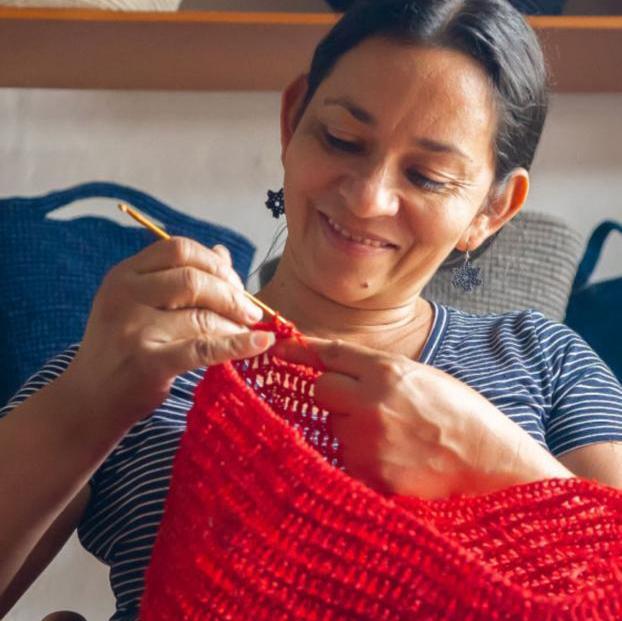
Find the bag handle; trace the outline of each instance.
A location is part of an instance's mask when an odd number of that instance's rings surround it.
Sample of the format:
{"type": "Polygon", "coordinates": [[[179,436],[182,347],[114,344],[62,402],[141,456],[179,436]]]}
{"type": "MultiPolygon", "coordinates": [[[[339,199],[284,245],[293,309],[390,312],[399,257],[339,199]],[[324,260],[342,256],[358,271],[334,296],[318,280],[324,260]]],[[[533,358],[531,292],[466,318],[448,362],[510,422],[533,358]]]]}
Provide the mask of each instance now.
{"type": "Polygon", "coordinates": [[[588,241],[584,255],[579,265],[572,287],[572,294],[586,286],[594,270],[599,259],[604,244],[609,234],[615,229],[622,234],[622,224],[609,220],[601,223],[592,233],[588,241]]]}
{"type": "Polygon", "coordinates": [[[160,221],[167,227],[172,227],[182,221],[187,224],[189,221],[198,225],[200,221],[189,215],[180,213],[153,197],[139,190],[111,182],[90,182],[55,192],[39,197],[13,199],[34,209],[43,217],[58,208],[69,204],[77,200],[92,198],[109,198],[128,203],[137,208],[151,217],[160,221]]]}

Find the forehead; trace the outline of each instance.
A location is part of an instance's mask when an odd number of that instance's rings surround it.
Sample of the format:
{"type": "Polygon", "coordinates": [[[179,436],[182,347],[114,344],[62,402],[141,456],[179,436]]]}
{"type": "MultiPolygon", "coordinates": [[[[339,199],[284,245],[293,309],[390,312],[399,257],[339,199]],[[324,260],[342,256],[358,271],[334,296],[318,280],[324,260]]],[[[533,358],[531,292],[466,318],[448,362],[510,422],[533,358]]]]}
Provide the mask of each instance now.
{"type": "Polygon", "coordinates": [[[325,98],[347,97],[369,113],[381,130],[409,131],[432,139],[471,142],[473,148],[480,146],[488,148],[495,127],[496,113],[490,84],[484,69],[473,59],[458,51],[440,48],[415,46],[375,37],[366,40],[342,56],[326,79],[320,85],[314,97],[315,106],[323,107],[325,98]]]}

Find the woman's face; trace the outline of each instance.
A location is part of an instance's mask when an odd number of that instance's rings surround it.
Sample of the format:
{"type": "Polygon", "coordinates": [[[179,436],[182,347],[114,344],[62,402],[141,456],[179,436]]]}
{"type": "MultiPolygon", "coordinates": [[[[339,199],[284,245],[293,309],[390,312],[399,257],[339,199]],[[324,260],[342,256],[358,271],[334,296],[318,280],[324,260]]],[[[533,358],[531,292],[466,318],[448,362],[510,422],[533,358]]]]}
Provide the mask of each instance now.
{"type": "Polygon", "coordinates": [[[391,308],[412,301],[453,248],[475,249],[494,229],[484,207],[493,179],[493,134],[497,117],[486,74],[475,61],[457,51],[400,45],[381,38],[370,38],[343,56],[319,87],[298,123],[297,116],[307,83],[301,79],[284,94],[282,111],[284,183],[288,236],[284,259],[298,279],[319,293],[341,304],[363,308],[391,308]]]}

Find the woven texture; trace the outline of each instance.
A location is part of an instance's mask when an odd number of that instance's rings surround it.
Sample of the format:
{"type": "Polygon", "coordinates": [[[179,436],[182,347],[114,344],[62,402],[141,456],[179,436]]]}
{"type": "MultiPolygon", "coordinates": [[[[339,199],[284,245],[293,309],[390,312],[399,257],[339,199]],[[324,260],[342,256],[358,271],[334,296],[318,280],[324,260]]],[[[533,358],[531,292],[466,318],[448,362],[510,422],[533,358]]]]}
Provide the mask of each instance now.
{"type": "Polygon", "coordinates": [[[157,240],[151,232],[135,226],[123,226],[104,218],[82,217],[67,221],[49,220],[48,215],[56,209],[82,199],[97,197],[111,198],[110,209],[116,210],[116,201],[124,201],[162,223],[171,234],[191,237],[206,245],[225,244],[231,251],[235,268],[245,281],[254,252],[254,246],[242,236],[230,230],[186,215],[135,189],[110,183],[89,183],[42,196],[28,198],[18,197],[0,199],[0,300],[0,368],[0,405],[4,404],[27,378],[51,357],[81,339],[94,295],[105,273],[115,264],[157,240]]]}
{"type": "Polygon", "coordinates": [[[218,620],[397,621],[420,620],[617,620],[622,619],[622,493],[579,479],[541,481],[482,496],[432,501],[378,494],[340,470],[339,444],[331,434],[329,413],[319,408],[312,398],[316,371],[264,355],[248,361],[211,367],[198,388],[175,464],[164,516],[147,573],[140,619],[144,621],[218,620]]]}
{"type": "Polygon", "coordinates": [[[477,314],[504,313],[519,309],[534,308],[555,321],[563,321],[573,281],[584,244],[582,236],[554,217],[533,212],[524,212],[504,227],[492,245],[475,261],[474,265],[480,267],[483,285],[471,293],[464,293],[451,286],[452,270],[440,270],[423,290],[423,297],[468,312],[477,314]]]}

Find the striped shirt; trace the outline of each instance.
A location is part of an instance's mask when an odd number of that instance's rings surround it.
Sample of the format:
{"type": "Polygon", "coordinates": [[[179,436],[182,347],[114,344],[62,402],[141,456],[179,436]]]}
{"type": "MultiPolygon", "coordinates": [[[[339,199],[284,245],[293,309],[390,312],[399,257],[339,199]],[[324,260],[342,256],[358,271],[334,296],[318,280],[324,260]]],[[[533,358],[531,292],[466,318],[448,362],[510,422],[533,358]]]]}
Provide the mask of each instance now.
{"type": "MultiPolygon", "coordinates": [[[[622,387],[607,367],[583,340],[565,325],[550,321],[538,312],[529,310],[500,315],[475,316],[434,303],[434,323],[419,360],[446,372],[474,388],[554,455],[559,456],[576,448],[599,442],[622,441],[622,387]]],[[[110,581],[118,605],[113,621],[136,619],[143,586],[143,578],[161,517],[170,479],[173,459],[185,428],[185,419],[193,399],[193,392],[206,369],[198,369],[177,377],[167,399],[151,416],[138,422],[127,434],[91,479],[92,497],[77,532],[85,548],[110,567],[110,581]]],[[[78,350],[77,343],[52,360],[33,376],[0,412],[1,417],[34,392],[60,375],[78,350]]]]}

